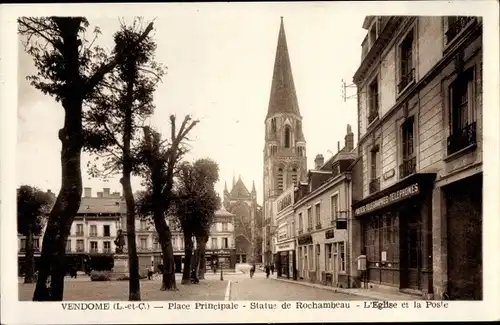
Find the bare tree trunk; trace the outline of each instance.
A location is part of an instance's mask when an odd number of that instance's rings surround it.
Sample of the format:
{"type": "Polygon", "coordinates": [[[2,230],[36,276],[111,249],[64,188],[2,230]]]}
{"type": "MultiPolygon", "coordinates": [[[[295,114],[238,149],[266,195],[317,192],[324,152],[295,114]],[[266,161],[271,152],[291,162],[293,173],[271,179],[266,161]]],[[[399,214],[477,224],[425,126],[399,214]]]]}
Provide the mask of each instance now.
{"type": "Polygon", "coordinates": [[[24,283],[33,283],[34,267],[34,259],[33,238],[33,231],[31,230],[31,226],[30,224],[29,230],[26,237],[25,258],[25,270],[24,283]]]}
{"type": "Polygon", "coordinates": [[[181,284],[189,284],[191,283],[190,279],[191,263],[192,253],[193,247],[193,243],[192,239],[191,234],[184,233],[185,252],[184,263],[183,277],[182,278],[181,284]]]}
{"type": "Polygon", "coordinates": [[[135,203],[131,183],[132,164],[131,149],[131,142],[133,125],[132,120],[132,115],[133,95],[136,72],[135,61],[128,68],[127,92],[125,106],[125,113],[123,135],[123,176],[121,180],[127,209],[127,240],[129,264],[129,301],[137,301],[141,300],[140,289],[139,266],[137,252],[135,226],[135,203]]]}
{"type": "Polygon", "coordinates": [[[79,51],[80,42],[78,34],[82,18],[53,18],[58,26],[62,39],[61,46],[59,50],[67,63],[65,69],[68,77],[64,86],[62,101],[62,105],[65,111],[64,126],[59,132],[59,138],[62,144],[61,149],[61,172],[62,184],[55,205],[51,211],[43,241],[40,263],[39,275],[33,297],[33,301],[59,301],[63,299],[65,269],[65,244],[71,225],[80,205],[82,192],[81,163],[81,152],[83,145],[82,118],[82,104],[84,96],[84,89],[82,80],[80,76],[79,51]],[[47,282],[50,274],[50,288],[47,282]]]}
{"type": "Polygon", "coordinates": [[[205,256],[206,244],[208,240],[208,237],[204,236],[202,237],[197,238],[197,242],[201,244],[199,244],[198,256],[199,254],[198,263],[198,267],[197,272],[199,279],[205,279],[204,275],[206,271],[206,260],[205,256]]]}
{"type": "MultiPolygon", "coordinates": [[[[163,259],[163,266],[162,282],[161,291],[174,291],[178,290],[176,285],[175,276],[175,264],[172,244],[171,239],[171,234],[170,230],[165,221],[163,211],[156,209],[153,217],[156,229],[158,233],[159,241],[162,249],[163,259]]],[[[153,204],[155,202],[153,199],[153,204]]]]}

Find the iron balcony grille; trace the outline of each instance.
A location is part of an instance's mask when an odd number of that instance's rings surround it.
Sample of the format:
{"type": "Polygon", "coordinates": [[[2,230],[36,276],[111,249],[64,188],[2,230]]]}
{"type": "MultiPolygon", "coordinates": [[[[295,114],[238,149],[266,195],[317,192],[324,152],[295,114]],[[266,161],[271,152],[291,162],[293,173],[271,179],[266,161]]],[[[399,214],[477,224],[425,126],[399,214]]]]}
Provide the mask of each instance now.
{"type": "Polygon", "coordinates": [[[408,157],[403,159],[403,163],[399,165],[399,172],[400,178],[403,178],[413,174],[416,172],[416,158],[415,156],[413,157],[408,157]]]}
{"type": "Polygon", "coordinates": [[[369,193],[371,194],[376,192],[380,190],[380,178],[375,178],[377,179],[372,179],[369,184],[369,193]]]}
{"type": "Polygon", "coordinates": [[[445,32],[446,40],[447,44],[454,40],[457,35],[475,18],[473,17],[462,16],[460,17],[456,17],[456,21],[449,25],[447,31],[445,32]]]}
{"type": "Polygon", "coordinates": [[[319,222],[316,226],[316,228],[317,230],[322,228],[322,226],[319,222]]]}
{"type": "Polygon", "coordinates": [[[76,236],[84,236],[84,232],[83,231],[81,232],[76,232],[76,236]]]}
{"type": "Polygon", "coordinates": [[[97,237],[97,232],[93,233],[92,231],[89,235],[89,237],[97,237]]]}
{"type": "Polygon", "coordinates": [[[82,247],[77,247],[76,250],[76,252],[84,252],[84,248],[82,247]]]}
{"type": "Polygon", "coordinates": [[[111,253],[111,248],[104,248],[103,251],[103,253],[111,253]]]}
{"type": "Polygon", "coordinates": [[[469,146],[477,143],[476,134],[476,122],[471,122],[461,129],[454,132],[447,139],[447,147],[448,155],[452,154],[456,152],[469,146]]]}
{"type": "Polygon", "coordinates": [[[399,84],[398,85],[398,93],[400,93],[413,81],[414,81],[415,76],[414,75],[415,69],[411,69],[406,75],[402,76],[399,84]]]}

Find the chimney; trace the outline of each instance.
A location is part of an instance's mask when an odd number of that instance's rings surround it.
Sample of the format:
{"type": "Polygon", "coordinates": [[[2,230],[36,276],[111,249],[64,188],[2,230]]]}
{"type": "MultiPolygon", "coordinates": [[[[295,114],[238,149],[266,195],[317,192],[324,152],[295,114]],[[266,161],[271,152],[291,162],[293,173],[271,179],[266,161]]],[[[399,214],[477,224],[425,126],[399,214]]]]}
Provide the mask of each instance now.
{"type": "Polygon", "coordinates": [[[314,161],[315,163],[315,169],[318,170],[319,170],[324,163],[324,158],[322,154],[318,154],[315,159],[314,161]]]}
{"type": "Polygon", "coordinates": [[[345,151],[347,152],[351,152],[354,148],[354,135],[351,128],[351,125],[348,124],[347,127],[347,133],[345,137],[345,151]]]}
{"type": "Polygon", "coordinates": [[[337,145],[338,143],[338,152],[340,152],[340,141],[338,141],[337,145]]]}
{"type": "Polygon", "coordinates": [[[105,197],[109,197],[110,195],[110,188],[103,188],[103,196],[105,197]]]}
{"type": "Polygon", "coordinates": [[[98,198],[102,198],[103,196],[103,192],[97,192],[97,196],[98,198]]]}
{"type": "Polygon", "coordinates": [[[87,197],[91,197],[92,193],[92,188],[88,187],[85,187],[84,190],[84,197],[89,198],[87,197]]]}

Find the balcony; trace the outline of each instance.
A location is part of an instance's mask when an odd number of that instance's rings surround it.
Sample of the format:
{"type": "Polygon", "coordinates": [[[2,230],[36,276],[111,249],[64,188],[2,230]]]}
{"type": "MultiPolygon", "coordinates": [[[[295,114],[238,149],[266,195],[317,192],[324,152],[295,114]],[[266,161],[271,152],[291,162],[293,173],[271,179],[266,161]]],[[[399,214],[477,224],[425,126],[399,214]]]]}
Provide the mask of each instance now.
{"type": "Polygon", "coordinates": [[[96,248],[91,248],[90,251],[90,253],[95,253],[93,254],[98,253],[98,249],[96,248]]]}
{"type": "Polygon", "coordinates": [[[398,93],[401,93],[409,84],[415,80],[415,69],[411,69],[406,75],[402,76],[398,85],[398,93]]]}
{"type": "Polygon", "coordinates": [[[320,223],[316,225],[316,230],[318,230],[322,228],[322,226],[320,223]]]}
{"type": "Polygon", "coordinates": [[[307,231],[310,232],[313,230],[312,224],[311,226],[307,228],[307,231]]]}
{"type": "Polygon", "coordinates": [[[369,193],[372,194],[376,192],[380,191],[380,178],[375,178],[377,179],[372,179],[369,184],[369,193]]]}
{"type": "Polygon", "coordinates": [[[80,232],[76,232],[75,236],[79,236],[83,237],[84,236],[84,232],[82,231],[80,232]]]}
{"type": "Polygon", "coordinates": [[[303,230],[298,230],[298,234],[301,235],[303,234],[303,230]]]}
{"type": "Polygon", "coordinates": [[[447,149],[448,155],[453,154],[465,148],[477,144],[476,133],[476,121],[468,124],[463,128],[454,132],[454,134],[450,135],[447,139],[447,149]]]}
{"type": "Polygon", "coordinates": [[[448,17],[448,24],[449,22],[448,30],[445,32],[446,42],[448,44],[457,37],[460,32],[465,29],[466,26],[473,21],[474,17],[471,17],[463,16],[461,17],[448,17]],[[454,22],[452,21],[454,18],[454,22]]]}
{"type": "Polygon", "coordinates": [[[108,247],[103,249],[103,253],[110,254],[111,252],[111,248],[108,247]]]}
{"type": "Polygon", "coordinates": [[[404,178],[415,173],[416,171],[416,157],[409,157],[403,159],[403,163],[399,165],[399,172],[400,178],[404,178]]]}
{"type": "Polygon", "coordinates": [[[77,247],[76,250],[76,252],[80,252],[78,253],[84,252],[84,248],[82,247],[77,247]]]}
{"type": "Polygon", "coordinates": [[[97,232],[93,233],[95,232],[91,232],[89,235],[89,237],[98,237],[97,232]]]}

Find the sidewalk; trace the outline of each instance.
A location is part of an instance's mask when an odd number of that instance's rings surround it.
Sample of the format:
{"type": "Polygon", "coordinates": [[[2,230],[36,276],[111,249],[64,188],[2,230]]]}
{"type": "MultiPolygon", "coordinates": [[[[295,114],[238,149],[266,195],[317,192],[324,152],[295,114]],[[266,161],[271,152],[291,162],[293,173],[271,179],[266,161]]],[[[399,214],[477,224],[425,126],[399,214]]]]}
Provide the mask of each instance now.
{"type": "Polygon", "coordinates": [[[423,300],[423,298],[412,295],[401,293],[392,292],[388,292],[383,290],[365,289],[357,288],[348,289],[329,286],[324,285],[320,284],[312,283],[301,280],[296,281],[294,280],[279,278],[275,275],[270,277],[275,280],[307,286],[330,291],[338,293],[342,293],[350,295],[354,295],[364,297],[370,300],[392,301],[415,300],[423,300]]]}

